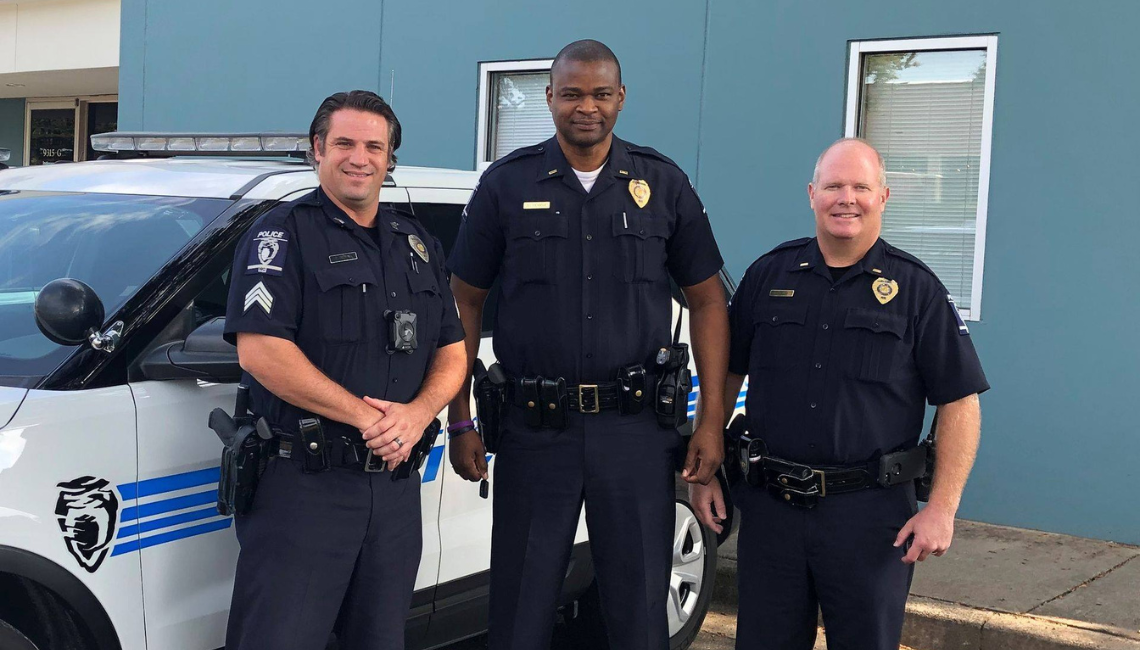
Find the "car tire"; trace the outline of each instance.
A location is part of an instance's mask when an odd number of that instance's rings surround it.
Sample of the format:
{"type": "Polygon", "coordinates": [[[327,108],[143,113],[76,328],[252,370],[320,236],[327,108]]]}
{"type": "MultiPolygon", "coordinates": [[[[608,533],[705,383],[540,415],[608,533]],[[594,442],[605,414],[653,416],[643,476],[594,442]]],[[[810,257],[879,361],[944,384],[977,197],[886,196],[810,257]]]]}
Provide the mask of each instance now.
{"type": "Polygon", "coordinates": [[[0,648],[7,650],[40,650],[35,644],[17,629],[9,624],[5,620],[0,620],[0,648]]]}
{"type": "MultiPolygon", "coordinates": [[[[693,510],[685,499],[676,499],[677,518],[674,529],[672,570],[667,600],[670,641],[670,650],[687,650],[698,635],[711,603],[717,558],[717,535],[699,523],[693,510]]],[[[574,647],[587,647],[602,650],[609,648],[596,580],[577,602],[575,616],[566,619],[566,631],[574,647]]]]}

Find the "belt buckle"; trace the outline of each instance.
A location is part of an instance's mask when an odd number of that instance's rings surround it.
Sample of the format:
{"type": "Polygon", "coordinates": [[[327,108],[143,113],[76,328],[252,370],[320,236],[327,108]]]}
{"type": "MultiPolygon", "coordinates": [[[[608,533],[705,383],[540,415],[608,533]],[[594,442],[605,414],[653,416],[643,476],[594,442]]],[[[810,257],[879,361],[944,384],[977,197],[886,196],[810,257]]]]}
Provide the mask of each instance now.
{"type": "Polygon", "coordinates": [[[372,449],[367,449],[366,455],[366,459],[364,463],[364,471],[367,473],[379,473],[385,471],[387,467],[385,462],[377,455],[373,453],[372,449]],[[373,465],[374,462],[378,464],[373,465]]]}
{"type": "Polygon", "coordinates": [[[598,389],[598,385],[594,384],[589,385],[583,384],[578,386],[578,403],[580,412],[586,414],[595,414],[600,412],[600,395],[598,389]],[[585,396],[587,390],[593,391],[593,409],[586,409],[585,396]]]}
{"type": "Polygon", "coordinates": [[[820,492],[819,497],[826,497],[826,475],[824,471],[820,470],[812,470],[812,473],[819,476],[819,484],[820,492]]]}

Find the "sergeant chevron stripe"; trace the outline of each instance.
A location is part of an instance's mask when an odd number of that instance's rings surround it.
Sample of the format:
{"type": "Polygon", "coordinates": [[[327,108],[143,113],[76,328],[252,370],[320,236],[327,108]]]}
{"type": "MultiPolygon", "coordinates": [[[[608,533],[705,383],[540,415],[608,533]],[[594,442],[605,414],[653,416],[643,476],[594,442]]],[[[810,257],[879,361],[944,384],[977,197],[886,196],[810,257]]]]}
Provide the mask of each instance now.
{"type": "Polygon", "coordinates": [[[260,305],[268,316],[271,311],[274,298],[262,282],[259,282],[252,287],[245,297],[243,312],[248,310],[255,304],[260,305]]]}

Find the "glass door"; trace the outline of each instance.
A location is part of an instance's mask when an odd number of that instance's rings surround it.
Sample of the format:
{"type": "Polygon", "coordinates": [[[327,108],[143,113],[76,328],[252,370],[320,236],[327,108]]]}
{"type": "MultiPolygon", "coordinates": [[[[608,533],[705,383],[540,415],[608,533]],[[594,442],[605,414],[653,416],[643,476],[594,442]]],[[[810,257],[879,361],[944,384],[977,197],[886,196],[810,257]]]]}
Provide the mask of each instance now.
{"type": "Polygon", "coordinates": [[[74,162],[76,146],[76,109],[74,100],[63,102],[28,103],[28,132],[26,158],[28,165],[38,165],[47,163],[74,162]]]}

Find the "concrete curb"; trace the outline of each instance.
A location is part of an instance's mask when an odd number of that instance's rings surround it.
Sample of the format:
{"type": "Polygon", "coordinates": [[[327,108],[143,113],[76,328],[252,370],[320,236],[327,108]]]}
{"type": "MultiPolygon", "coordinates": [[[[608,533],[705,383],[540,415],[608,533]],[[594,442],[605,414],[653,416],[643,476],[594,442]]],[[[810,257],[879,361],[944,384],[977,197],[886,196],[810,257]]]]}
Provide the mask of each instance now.
{"type": "MultiPolygon", "coordinates": [[[[1140,641],[1120,636],[1093,624],[1022,614],[1015,614],[976,608],[913,595],[908,602],[902,643],[920,650],[1062,650],[1067,649],[1140,650],[1140,641]]],[[[712,598],[714,607],[721,612],[735,612],[738,604],[736,585],[736,562],[730,558],[719,557],[712,598]]]]}

